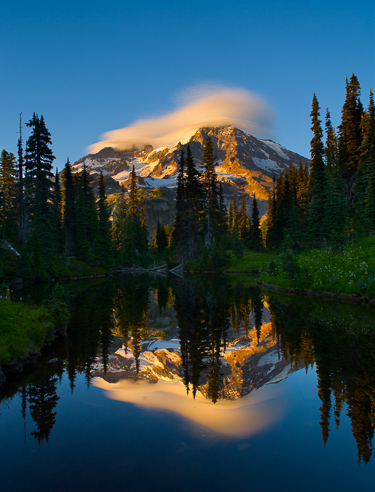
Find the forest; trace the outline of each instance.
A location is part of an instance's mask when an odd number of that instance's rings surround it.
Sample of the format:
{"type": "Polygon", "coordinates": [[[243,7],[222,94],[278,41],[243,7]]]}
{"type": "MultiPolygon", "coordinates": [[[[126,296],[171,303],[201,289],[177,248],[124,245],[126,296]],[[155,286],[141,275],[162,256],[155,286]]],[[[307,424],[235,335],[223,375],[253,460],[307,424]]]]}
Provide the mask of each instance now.
{"type": "Polygon", "coordinates": [[[318,100],[314,93],[311,114],[311,160],[309,164],[301,162],[298,169],[291,165],[274,178],[274,188],[269,194],[267,216],[260,220],[256,196],[252,196],[252,214],[248,216],[244,195],[236,197],[226,206],[221,185],[215,172],[216,159],[210,138],[205,140],[201,172],[196,168],[189,146],[181,154],[178,172],[174,224],[158,225],[151,238],[147,230],[147,216],[144,195],[138,186],[134,166],[126,189],[124,185],[116,203],[109,206],[102,172],[96,191],[92,185],[92,178],[85,165],[79,173],[73,174],[69,158],[62,172],[53,172],[52,140],[43,117],[35,114],[26,125],[31,131],[24,150],[21,121],[17,156],[3,149],[0,161],[0,280],[9,280],[16,277],[39,280],[108,272],[115,269],[130,267],[150,267],[164,263],[171,267],[183,262],[185,269],[211,271],[223,270],[231,258],[241,258],[246,251],[296,253],[317,248],[330,248],[338,251],[355,238],[372,236],[375,229],[375,114],[373,94],[370,90],[368,107],[364,108],[360,99],[360,86],[354,73],[346,83],[346,96],[342,109],[340,126],[334,129],[328,108],[325,117],[325,126],[323,131],[318,100]]]}

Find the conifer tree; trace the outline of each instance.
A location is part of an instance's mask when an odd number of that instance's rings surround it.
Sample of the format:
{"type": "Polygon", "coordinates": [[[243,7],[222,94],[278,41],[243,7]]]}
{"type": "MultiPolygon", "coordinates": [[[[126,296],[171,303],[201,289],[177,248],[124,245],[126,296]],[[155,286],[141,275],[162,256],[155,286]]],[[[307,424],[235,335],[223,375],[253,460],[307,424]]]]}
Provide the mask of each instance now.
{"type": "Polygon", "coordinates": [[[331,122],[330,112],[327,107],[326,114],[326,124],[325,122],[326,137],[325,156],[327,168],[329,169],[336,168],[338,163],[338,144],[336,134],[331,122]]]}
{"type": "Polygon", "coordinates": [[[342,110],[342,116],[341,123],[339,127],[339,138],[338,142],[339,154],[339,162],[342,174],[346,183],[346,197],[349,207],[353,207],[355,200],[355,181],[358,171],[362,164],[361,154],[362,134],[361,123],[363,112],[363,107],[360,98],[360,86],[356,76],[353,73],[349,82],[346,78],[346,98],[342,110]]]}
{"type": "Polygon", "coordinates": [[[15,157],[13,154],[3,150],[0,159],[0,226],[2,230],[2,237],[12,241],[16,239],[18,235],[18,197],[18,171],[15,157]]]}
{"type": "Polygon", "coordinates": [[[110,214],[106,198],[106,195],[104,179],[102,171],[100,171],[99,180],[97,209],[98,209],[99,230],[98,234],[96,255],[99,263],[106,267],[112,266],[113,262],[113,255],[111,237],[111,225],[110,214]]]}
{"type": "Polygon", "coordinates": [[[211,244],[217,234],[219,228],[220,216],[217,183],[217,178],[215,170],[215,166],[216,158],[213,151],[213,147],[211,139],[207,136],[204,146],[202,163],[204,167],[202,178],[202,182],[204,191],[203,218],[203,230],[204,242],[207,248],[211,244]]]}
{"type": "Polygon", "coordinates": [[[311,112],[313,137],[311,141],[311,157],[310,186],[309,193],[310,201],[308,219],[308,225],[310,240],[315,244],[321,243],[326,236],[326,232],[324,228],[326,212],[326,196],[327,192],[325,166],[324,163],[324,146],[322,140],[322,133],[318,101],[314,93],[311,112]]]}
{"type": "Polygon", "coordinates": [[[187,148],[187,157],[186,166],[187,170],[186,174],[185,191],[185,212],[184,229],[186,236],[186,242],[184,254],[187,258],[191,258],[195,255],[198,244],[201,227],[202,209],[202,199],[201,184],[199,179],[200,175],[195,166],[190,147],[188,143],[187,148]]]}
{"type": "Polygon", "coordinates": [[[251,231],[251,223],[246,211],[245,195],[243,193],[241,200],[241,204],[238,221],[237,226],[237,230],[240,241],[242,242],[244,246],[248,247],[250,244],[252,232],[251,231]]]}
{"type": "Polygon", "coordinates": [[[121,250],[119,252],[123,262],[120,266],[135,266],[142,265],[145,261],[147,249],[147,230],[144,210],[139,200],[136,175],[134,165],[130,174],[130,183],[129,202],[123,225],[123,231],[122,236],[123,238],[121,250]]]}
{"type": "Polygon", "coordinates": [[[68,158],[62,173],[62,200],[61,207],[62,221],[64,240],[64,249],[66,256],[73,256],[76,252],[76,222],[75,189],[70,161],[68,158]]]}
{"type": "Polygon", "coordinates": [[[186,185],[185,168],[185,164],[184,151],[181,146],[181,153],[178,172],[177,186],[176,199],[176,212],[174,222],[172,235],[173,237],[173,244],[178,254],[184,251],[185,235],[186,207],[186,202],[185,189],[186,185]]]}
{"type": "Polygon", "coordinates": [[[252,216],[251,225],[251,229],[250,248],[256,250],[260,250],[262,247],[261,231],[260,226],[259,211],[255,194],[255,192],[253,198],[252,216]]]}
{"type": "Polygon", "coordinates": [[[43,116],[40,117],[34,113],[32,118],[26,125],[33,130],[27,141],[26,147],[25,164],[25,171],[26,189],[28,194],[29,206],[34,216],[38,215],[42,224],[47,222],[48,218],[48,204],[51,197],[51,191],[53,186],[52,181],[53,176],[52,169],[52,164],[55,158],[50,147],[52,143],[50,133],[46,128],[43,116]]]}
{"type": "Polygon", "coordinates": [[[75,234],[76,242],[76,255],[78,259],[92,263],[95,258],[95,250],[98,231],[98,219],[94,193],[90,183],[89,173],[85,164],[82,171],[77,177],[75,191],[76,200],[75,201],[75,222],[76,230],[75,234]]]}

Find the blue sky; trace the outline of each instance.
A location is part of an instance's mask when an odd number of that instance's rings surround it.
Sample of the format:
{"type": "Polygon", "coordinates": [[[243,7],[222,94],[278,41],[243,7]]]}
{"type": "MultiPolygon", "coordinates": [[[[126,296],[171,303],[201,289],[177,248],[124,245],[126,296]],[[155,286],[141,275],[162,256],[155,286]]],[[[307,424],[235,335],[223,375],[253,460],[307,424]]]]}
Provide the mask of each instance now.
{"type": "MultiPolygon", "coordinates": [[[[258,94],[273,110],[276,116],[270,137],[291,150],[309,157],[311,99],[315,91],[320,104],[322,119],[328,106],[334,125],[338,125],[345,96],[345,79],[355,72],[361,84],[363,104],[367,106],[370,87],[375,90],[375,9],[373,1],[358,2],[319,0],[312,2],[290,1],[191,1],[184,3],[173,1],[144,2],[112,1],[22,1],[3,4],[0,15],[0,148],[15,153],[18,137],[19,112],[23,113],[24,123],[30,119],[34,111],[44,117],[52,136],[55,165],[62,169],[67,157],[73,162],[84,155],[88,146],[98,141],[105,132],[126,126],[141,118],[154,118],[173,111],[179,103],[179,95],[191,87],[205,85],[244,89],[258,94]]],[[[25,127],[24,138],[29,134],[25,127]]]]}

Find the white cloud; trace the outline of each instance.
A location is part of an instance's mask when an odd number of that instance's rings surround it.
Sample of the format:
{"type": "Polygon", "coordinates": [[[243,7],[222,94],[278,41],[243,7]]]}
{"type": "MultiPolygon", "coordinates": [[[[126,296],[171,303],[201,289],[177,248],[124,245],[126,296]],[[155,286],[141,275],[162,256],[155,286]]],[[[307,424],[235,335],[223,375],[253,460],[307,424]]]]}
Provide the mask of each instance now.
{"type": "Polygon", "coordinates": [[[261,98],[246,90],[239,88],[214,87],[205,85],[191,88],[178,97],[183,103],[173,111],[158,117],[139,120],[124,128],[107,132],[102,136],[103,140],[90,146],[90,152],[96,152],[105,147],[113,147],[119,149],[123,149],[150,144],[155,148],[166,146],[171,146],[192,136],[198,128],[208,126],[232,125],[258,137],[270,138],[273,119],[273,112],[261,98]]]}

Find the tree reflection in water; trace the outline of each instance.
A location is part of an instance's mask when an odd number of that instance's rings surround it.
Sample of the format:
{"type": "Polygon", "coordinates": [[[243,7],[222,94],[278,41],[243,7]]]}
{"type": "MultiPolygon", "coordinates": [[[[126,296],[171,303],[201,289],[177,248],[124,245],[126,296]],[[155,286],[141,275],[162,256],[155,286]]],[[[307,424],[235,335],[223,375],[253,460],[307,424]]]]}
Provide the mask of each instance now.
{"type": "Polygon", "coordinates": [[[86,289],[68,286],[71,315],[65,347],[65,354],[56,367],[46,365],[44,369],[28,377],[27,382],[6,389],[2,405],[19,393],[21,402],[21,413],[26,425],[28,410],[37,427],[31,433],[40,444],[48,441],[57,417],[58,396],[57,383],[65,367],[70,383],[70,389],[74,392],[77,373],[84,373],[88,387],[94,376],[144,378],[156,381],[160,377],[164,379],[176,379],[183,382],[188,393],[195,397],[198,391],[214,403],[223,398],[236,399],[259,387],[290,364],[293,370],[316,367],[320,405],[320,423],[323,442],[327,442],[332,426],[339,427],[343,411],[350,417],[353,435],[357,444],[358,460],[367,463],[371,458],[375,419],[375,316],[370,307],[262,293],[257,287],[245,287],[225,278],[197,278],[185,280],[166,277],[126,276],[95,284],[86,289]],[[158,360],[159,370],[146,365],[144,357],[146,353],[158,360]],[[173,348],[160,350],[150,347],[160,340],[174,341],[168,346],[173,348]],[[264,355],[272,354],[273,365],[266,365],[264,355]],[[120,348],[122,356],[117,357],[120,348]]]}

